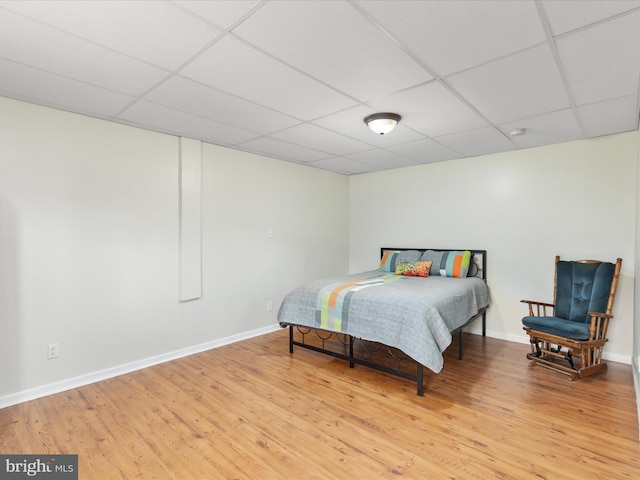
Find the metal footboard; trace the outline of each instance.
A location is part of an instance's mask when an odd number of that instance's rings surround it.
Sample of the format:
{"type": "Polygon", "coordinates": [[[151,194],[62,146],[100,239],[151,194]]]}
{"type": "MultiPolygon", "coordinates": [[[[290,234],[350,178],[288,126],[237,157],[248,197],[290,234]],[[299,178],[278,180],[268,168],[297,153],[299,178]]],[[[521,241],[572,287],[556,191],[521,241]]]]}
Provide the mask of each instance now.
{"type": "MultiPolygon", "coordinates": [[[[347,361],[352,369],[357,364],[389,374],[409,380],[416,383],[417,395],[424,396],[424,366],[399,350],[379,343],[336,332],[296,325],[289,325],[289,352],[293,353],[294,345],[347,361]],[[375,354],[386,350],[387,362],[395,363],[395,369],[374,359],[375,354]],[[409,363],[415,364],[414,373],[410,373],[401,367],[409,363]],[[297,330],[301,339],[297,340],[294,334],[297,330]]],[[[485,308],[454,332],[458,334],[458,357],[461,361],[463,357],[463,329],[482,315],[482,335],[486,337],[486,308],[485,308]]]]}

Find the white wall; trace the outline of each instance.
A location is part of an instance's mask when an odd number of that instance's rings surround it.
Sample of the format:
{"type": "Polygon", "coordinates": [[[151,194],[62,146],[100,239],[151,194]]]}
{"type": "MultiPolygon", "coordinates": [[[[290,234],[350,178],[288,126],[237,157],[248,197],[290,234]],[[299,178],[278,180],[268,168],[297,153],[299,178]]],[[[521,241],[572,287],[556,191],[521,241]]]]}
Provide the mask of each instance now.
{"type": "MultiPolygon", "coordinates": [[[[636,300],[635,304],[634,315],[633,342],[633,366],[634,384],[636,392],[636,400],[638,412],[638,418],[640,423],[640,300],[640,282],[635,282],[635,287],[634,291],[636,300]]],[[[640,271],[640,221],[638,221],[638,212],[640,212],[640,131],[637,138],[638,142],[638,176],[636,182],[636,235],[635,239],[636,255],[636,271],[640,271]]]]}
{"type": "Polygon", "coordinates": [[[132,364],[240,334],[276,326],[276,314],[280,301],[293,285],[320,276],[346,273],[348,261],[348,178],[342,175],[203,144],[202,171],[202,259],[203,298],[181,304],[178,300],[178,158],[179,138],[15,101],[0,97],[0,365],[0,406],[30,396],[29,392],[46,393],[48,385],[60,385],[75,379],[90,379],[97,372],[116,372],[119,366],[132,364]],[[47,344],[59,342],[60,358],[47,361],[47,344]],[[274,311],[266,312],[266,301],[273,300],[274,311]],[[267,228],[272,228],[273,238],[267,239],[267,228]]]}
{"type": "MultiPolygon", "coordinates": [[[[639,166],[638,171],[636,197],[636,271],[640,271],[640,222],[638,219],[638,214],[640,211],[640,131],[637,138],[638,142],[637,149],[638,153],[637,160],[639,166]]],[[[634,351],[635,365],[637,369],[636,373],[639,378],[640,376],[640,301],[637,301],[635,306],[634,325],[634,351]]],[[[635,289],[635,298],[640,300],[640,282],[636,282],[635,289]]],[[[638,393],[640,399],[640,390],[638,393]]]]}
{"type": "Polygon", "coordinates": [[[538,148],[438,163],[350,177],[350,271],[374,268],[382,246],[487,249],[488,279],[492,301],[488,314],[488,335],[527,343],[520,321],[526,311],[521,299],[552,301],[554,258],[556,254],[567,259],[592,258],[613,261],[618,257],[623,258],[623,268],[613,312],[615,316],[609,334],[610,341],[605,351],[609,359],[630,363],[632,354],[634,303],[636,186],[638,155],[638,133],[623,134],[538,148]]]}

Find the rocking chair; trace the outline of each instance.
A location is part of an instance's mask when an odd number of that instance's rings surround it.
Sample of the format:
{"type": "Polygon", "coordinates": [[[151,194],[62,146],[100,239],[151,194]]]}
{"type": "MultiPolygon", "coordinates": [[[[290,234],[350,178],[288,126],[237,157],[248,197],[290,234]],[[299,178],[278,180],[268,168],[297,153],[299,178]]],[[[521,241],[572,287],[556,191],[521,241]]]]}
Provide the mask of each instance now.
{"type": "Polygon", "coordinates": [[[525,331],[530,336],[531,352],[527,354],[531,367],[538,365],[569,375],[569,381],[607,371],[607,365],[602,360],[602,351],[607,340],[606,336],[616,291],[622,261],[619,257],[615,264],[593,260],[569,261],[560,261],[560,257],[556,256],[554,287],[554,303],[549,303],[521,300],[529,306],[529,315],[522,319],[525,331]]]}

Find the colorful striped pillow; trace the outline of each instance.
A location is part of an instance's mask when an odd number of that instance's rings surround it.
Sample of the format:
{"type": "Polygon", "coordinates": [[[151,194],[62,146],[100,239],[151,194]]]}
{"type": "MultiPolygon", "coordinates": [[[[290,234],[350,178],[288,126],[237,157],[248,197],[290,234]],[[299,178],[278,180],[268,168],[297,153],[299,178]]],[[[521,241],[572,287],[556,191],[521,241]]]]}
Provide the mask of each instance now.
{"type": "Polygon", "coordinates": [[[420,260],[421,252],[417,250],[385,250],[382,258],[380,262],[379,270],[384,272],[395,273],[398,263],[403,262],[416,262],[420,260]]]}
{"type": "Polygon", "coordinates": [[[443,254],[440,266],[440,275],[443,276],[457,278],[466,278],[467,276],[471,260],[471,252],[467,250],[468,251],[455,251],[443,252],[443,254]]]}

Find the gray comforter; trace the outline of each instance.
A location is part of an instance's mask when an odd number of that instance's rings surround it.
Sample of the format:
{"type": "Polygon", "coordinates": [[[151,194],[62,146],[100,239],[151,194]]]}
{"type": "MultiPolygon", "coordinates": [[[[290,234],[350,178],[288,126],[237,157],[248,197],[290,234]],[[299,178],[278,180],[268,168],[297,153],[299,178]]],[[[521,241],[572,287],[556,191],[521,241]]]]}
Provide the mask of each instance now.
{"type": "Polygon", "coordinates": [[[443,368],[443,352],[452,342],[452,333],[490,304],[486,283],[479,278],[415,277],[400,277],[392,278],[387,274],[375,270],[362,273],[311,282],[297,288],[286,296],[279,309],[278,320],[282,326],[298,325],[335,331],[382,343],[399,349],[436,373],[443,368]],[[331,307],[327,306],[332,300],[331,307]]]}

